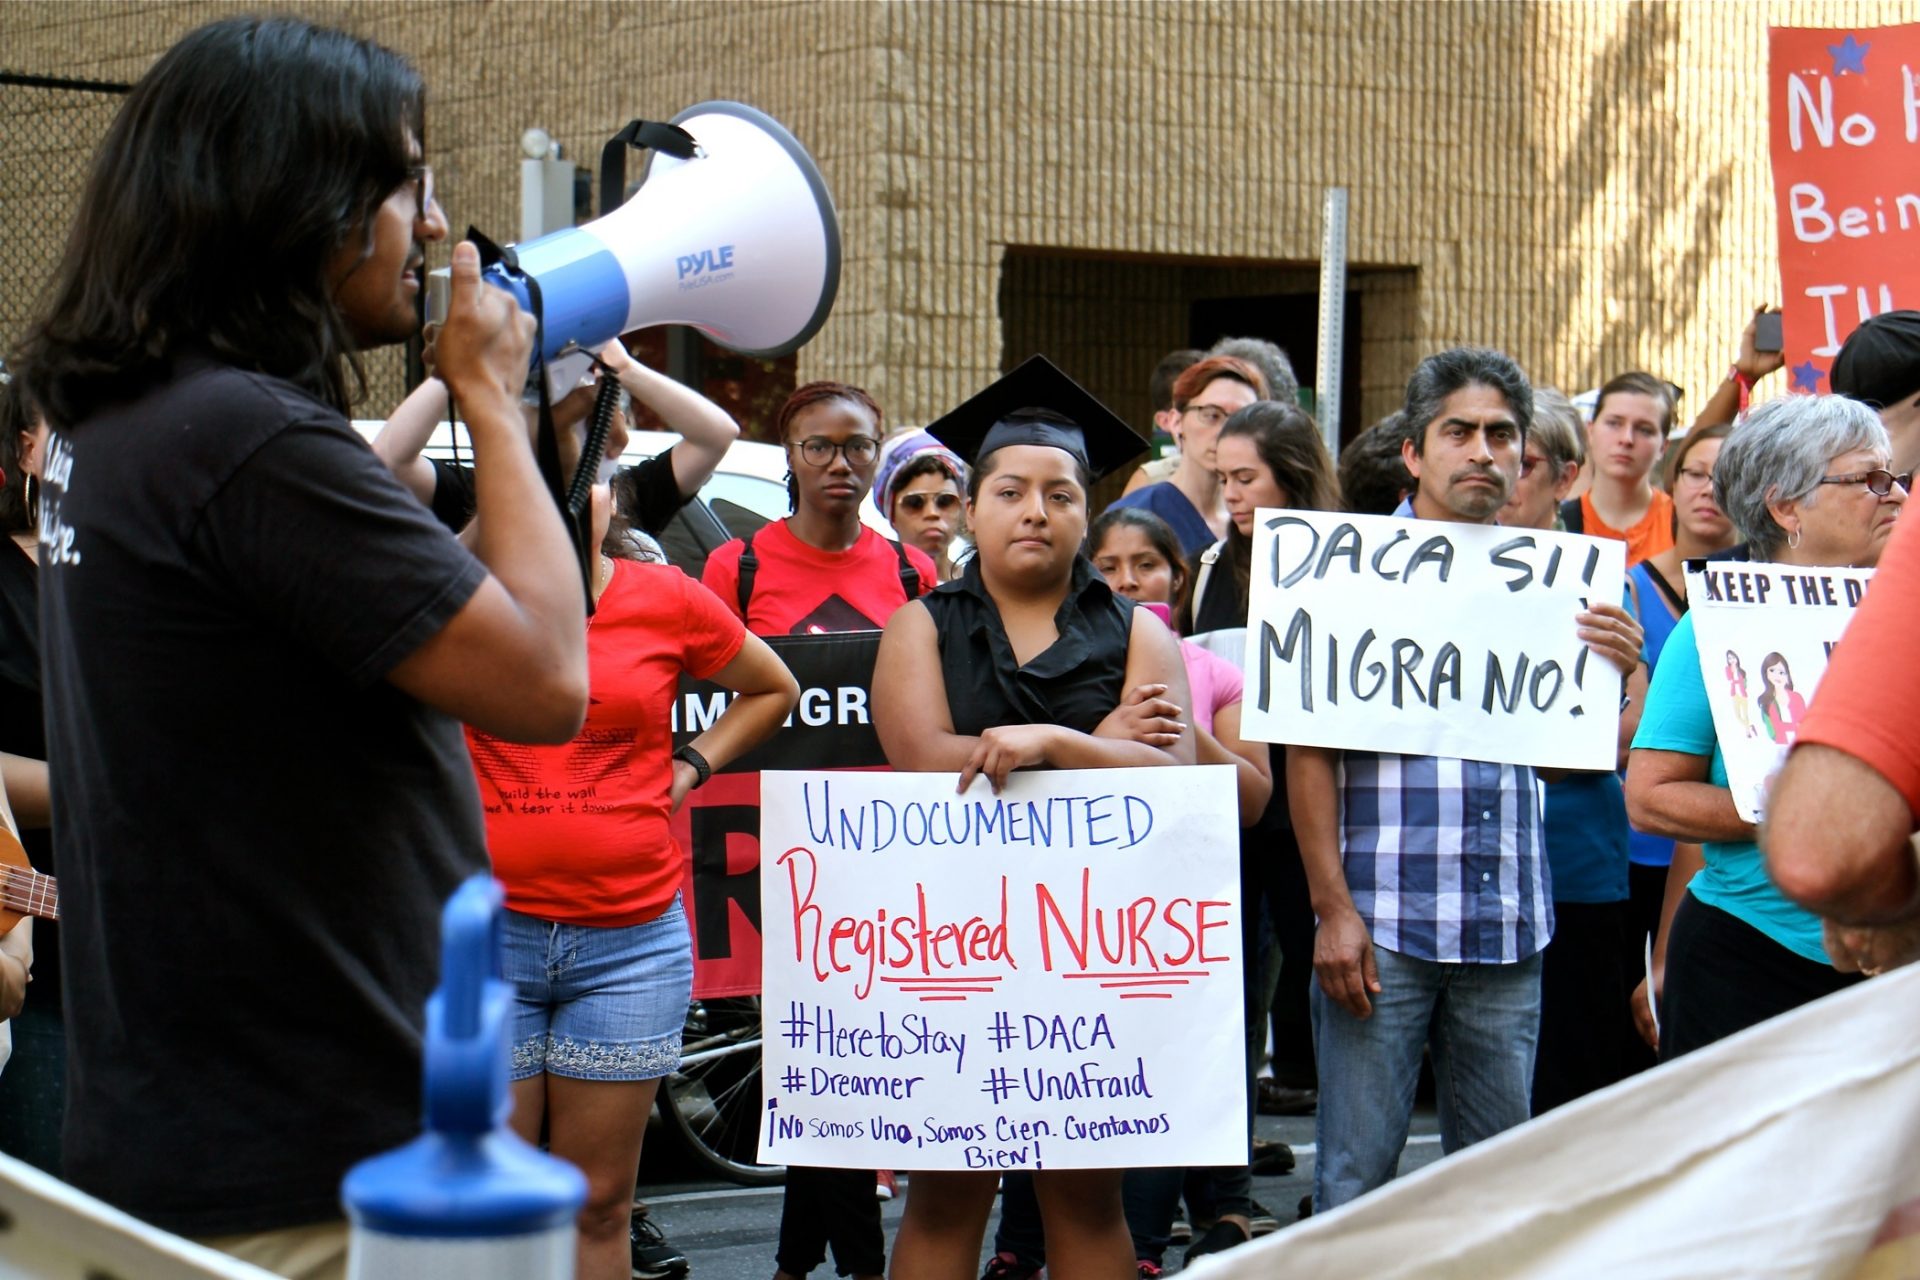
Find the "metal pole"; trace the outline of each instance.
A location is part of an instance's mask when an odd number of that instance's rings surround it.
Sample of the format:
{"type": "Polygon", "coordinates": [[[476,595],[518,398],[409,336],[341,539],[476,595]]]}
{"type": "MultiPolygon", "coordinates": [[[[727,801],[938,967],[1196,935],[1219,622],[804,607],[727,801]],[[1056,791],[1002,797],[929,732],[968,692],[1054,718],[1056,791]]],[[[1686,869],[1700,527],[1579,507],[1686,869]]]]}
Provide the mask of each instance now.
{"type": "Polygon", "coordinates": [[[1341,187],[1325,189],[1319,294],[1319,319],[1315,387],[1316,412],[1329,452],[1337,457],[1340,449],[1341,396],[1347,259],[1348,191],[1341,187]]]}

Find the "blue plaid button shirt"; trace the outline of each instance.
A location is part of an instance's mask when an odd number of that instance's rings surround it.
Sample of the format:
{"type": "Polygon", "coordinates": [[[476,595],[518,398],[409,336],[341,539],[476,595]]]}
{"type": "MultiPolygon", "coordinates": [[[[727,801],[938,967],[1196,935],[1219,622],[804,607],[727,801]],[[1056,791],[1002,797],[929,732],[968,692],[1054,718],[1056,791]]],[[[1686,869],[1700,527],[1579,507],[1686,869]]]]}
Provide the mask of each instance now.
{"type": "Polygon", "coordinates": [[[1531,767],[1443,758],[1348,752],[1341,759],[1342,864],[1350,895],[1375,944],[1398,953],[1435,962],[1514,963],[1545,947],[1554,925],[1542,836],[1538,781],[1531,767]]]}
{"type": "MultiPolygon", "coordinates": [[[[1551,893],[1542,834],[1540,785],[1532,767],[1442,758],[1347,751],[1340,760],[1341,858],[1350,895],[1375,944],[1410,957],[1440,962],[1515,963],[1545,947],[1553,930],[1551,893]]],[[[1411,503],[1404,502],[1395,515],[1411,516],[1411,503]]]]}

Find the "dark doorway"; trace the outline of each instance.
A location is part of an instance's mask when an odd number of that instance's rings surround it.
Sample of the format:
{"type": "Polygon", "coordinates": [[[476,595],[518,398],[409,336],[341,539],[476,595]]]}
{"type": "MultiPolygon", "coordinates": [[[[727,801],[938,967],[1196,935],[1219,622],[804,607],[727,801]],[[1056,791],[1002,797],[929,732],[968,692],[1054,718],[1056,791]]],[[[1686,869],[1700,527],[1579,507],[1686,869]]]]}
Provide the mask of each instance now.
{"type": "MultiPolygon", "coordinates": [[[[1274,342],[1287,353],[1302,389],[1317,388],[1319,297],[1317,291],[1275,294],[1197,299],[1189,304],[1189,341],[1193,347],[1205,350],[1222,337],[1258,337],[1274,342]]],[[[1361,293],[1347,291],[1343,336],[1340,439],[1343,444],[1363,428],[1360,400],[1361,293]]],[[[1302,396],[1304,406],[1317,414],[1317,397],[1302,396]]]]}

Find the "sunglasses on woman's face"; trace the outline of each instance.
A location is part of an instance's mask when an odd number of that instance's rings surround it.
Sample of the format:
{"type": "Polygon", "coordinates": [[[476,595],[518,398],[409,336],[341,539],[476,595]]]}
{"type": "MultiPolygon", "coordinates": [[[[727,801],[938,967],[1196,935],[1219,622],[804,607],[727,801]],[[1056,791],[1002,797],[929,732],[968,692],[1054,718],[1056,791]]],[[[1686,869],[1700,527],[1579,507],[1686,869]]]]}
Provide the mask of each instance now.
{"type": "Polygon", "coordinates": [[[900,496],[895,502],[906,511],[918,514],[931,502],[937,512],[946,513],[958,506],[960,499],[956,494],[943,492],[938,494],[918,493],[911,493],[900,496]]]}

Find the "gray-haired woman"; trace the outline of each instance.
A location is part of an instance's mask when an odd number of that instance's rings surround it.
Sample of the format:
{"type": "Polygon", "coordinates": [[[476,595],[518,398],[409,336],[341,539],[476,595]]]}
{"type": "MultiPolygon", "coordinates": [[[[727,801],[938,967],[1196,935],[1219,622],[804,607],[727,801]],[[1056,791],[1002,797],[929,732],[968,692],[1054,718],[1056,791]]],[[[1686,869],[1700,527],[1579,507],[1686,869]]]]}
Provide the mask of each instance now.
{"type": "MultiPolygon", "coordinates": [[[[1626,790],[1630,818],[1643,830],[1701,844],[1700,861],[1677,855],[1669,874],[1688,886],[1665,930],[1665,981],[1661,1012],[1663,1060],[1697,1048],[1831,992],[1856,979],[1831,969],[1817,917],[1783,898],[1767,876],[1753,826],[1738,817],[1715,736],[1691,613],[1675,625],[1655,674],[1630,758],[1626,790]]],[[[1870,567],[1876,563],[1907,498],[1908,476],[1889,473],[1889,438],[1873,410],[1840,397],[1788,397],[1763,405],[1727,437],[1713,470],[1715,498],[1750,545],[1752,559],[1789,565],[1870,567]]]]}

